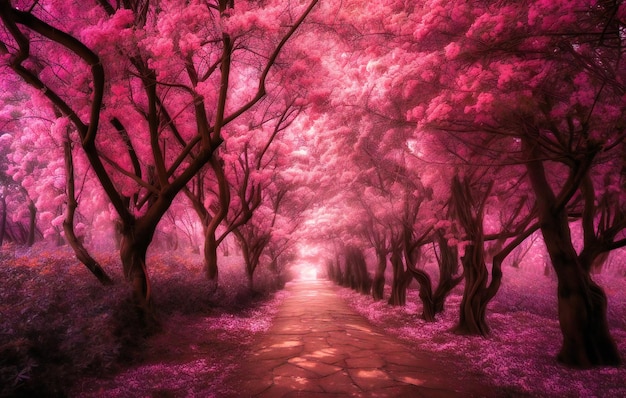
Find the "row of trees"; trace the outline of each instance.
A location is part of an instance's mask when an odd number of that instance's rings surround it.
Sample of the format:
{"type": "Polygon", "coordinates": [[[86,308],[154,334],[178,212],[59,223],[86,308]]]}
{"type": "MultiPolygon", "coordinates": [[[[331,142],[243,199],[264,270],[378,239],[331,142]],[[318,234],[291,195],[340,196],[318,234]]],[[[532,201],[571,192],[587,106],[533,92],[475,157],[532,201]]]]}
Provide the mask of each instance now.
{"type": "MultiPolygon", "coordinates": [[[[622,63],[626,6],[618,1],[414,1],[277,2],[99,0],[87,5],[22,0],[1,3],[2,115],[3,188],[2,197],[10,208],[19,196],[21,209],[12,221],[39,220],[43,236],[64,236],[81,254],[81,238],[72,239],[72,229],[97,241],[103,221],[116,220],[123,269],[139,306],[149,313],[150,293],[146,252],[156,232],[187,228],[190,208],[200,221],[208,279],[218,281],[216,249],[231,233],[241,243],[250,281],[263,252],[273,262],[297,231],[330,246],[329,274],[381,300],[386,266],[392,267],[391,304],[404,304],[409,281],[418,281],[425,320],[435,320],[451,290],[464,280],[464,296],[457,332],[487,335],[486,306],[499,290],[504,259],[536,232],[540,233],[559,283],[558,298],[563,344],[558,358],[571,366],[616,365],[621,361],[606,321],[607,296],[590,276],[610,252],[626,245],[625,70],[622,63]],[[439,269],[437,283],[422,265],[426,245],[434,245],[439,269]],[[376,270],[371,281],[365,266],[364,249],[376,253],[376,270]],[[79,221],[71,216],[82,209],[79,221]]],[[[28,221],[21,234],[12,225],[4,235],[18,240],[38,230],[28,221]]],[[[188,229],[183,235],[193,241],[196,234],[188,229]]]]}
{"type": "Polygon", "coordinates": [[[296,4],[267,1],[261,4],[227,1],[135,1],[111,2],[104,0],[91,3],[22,1],[1,2],[0,54],[2,58],[2,116],[3,186],[2,238],[23,241],[13,227],[23,219],[19,202],[28,197],[29,221],[27,244],[31,244],[37,231],[42,235],[63,237],[101,282],[110,284],[110,278],[83,247],[85,236],[97,243],[113,220],[124,274],[132,288],[134,303],[146,317],[151,315],[151,292],[146,253],[157,231],[184,227],[178,216],[193,207],[203,229],[207,277],[217,285],[217,246],[232,232],[243,250],[250,285],[262,253],[268,253],[272,264],[290,244],[290,232],[298,224],[298,213],[305,209],[306,187],[295,187],[298,164],[286,165],[285,156],[296,149],[297,140],[278,140],[306,106],[307,84],[289,81],[291,60],[300,53],[284,50],[297,34],[307,37],[303,24],[318,1],[296,4]],[[9,222],[4,221],[7,214],[14,214],[9,222]]]}
{"type": "Polygon", "coordinates": [[[337,94],[333,107],[350,110],[322,120],[325,127],[335,137],[342,135],[335,150],[319,154],[322,164],[338,159],[343,164],[338,175],[345,189],[338,193],[349,205],[351,216],[345,216],[345,207],[336,206],[336,219],[320,215],[322,240],[335,236],[337,255],[328,263],[328,273],[336,281],[356,287],[370,280],[353,266],[354,248],[373,250],[377,258],[372,291],[373,298],[381,299],[385,267],[394,268],[390,304],[403,304],[407,284],[414,278],[419,285],[424,318],[431,322],[443,308],[447,293],[463,279],[464,291],[457,333],[486,335],[490,331],[485,316],[487,305],[499,290],[504,259],[538,230],[558,280],[558,313],[564,340],[558,358],[570,366],[619,365],[620,355],[607,327],[607,296],[590,274],[607,259],[608,253],[626,245],[626,149],[624,141],[626,130],[626,70],[623,65],[626,8],[621,2],[603,1],[546,2],[481,1],[449,2],[434,0],[415,3],[389,1],[382,7],[354,3],[346,21],[358,16],[358,23],[342,25],[355,31],[347,45],[359,51],[344,53],[336,78],[350,81],[351,89],[337,94]],[[437,287],[433,286],[433,277],[419,264],[426,245],[434,245],[439,270],[437,287]],[[337,153],[352,150],[350,169],[337,153]],[[369,26],[368,36],[356,31],[357,27],[369,26]]]}

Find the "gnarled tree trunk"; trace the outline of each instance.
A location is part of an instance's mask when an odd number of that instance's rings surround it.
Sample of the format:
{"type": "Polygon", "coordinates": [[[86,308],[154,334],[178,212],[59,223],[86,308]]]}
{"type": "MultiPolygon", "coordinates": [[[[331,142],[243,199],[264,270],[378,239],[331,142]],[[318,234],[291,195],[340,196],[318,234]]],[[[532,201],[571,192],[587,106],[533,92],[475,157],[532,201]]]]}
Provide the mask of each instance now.
{"type": "MultiPolygon", "coordinates": [[[[559,361],[570,366],[584,368],[600,365],[618,366],[621,361],[617,347],[609,331],[607,319],[607,299],[603,290],[590,277],[587,264],[582,264],[573,245],[569,225],[568,215],[565,206],[565,201],[559,202],[546,177],[544,166],[538,155],[533,142],[527,141],[524,144],[530,160],[526,165],[531,183],[536,196],[539,224],[549,256],[558,279],[558,312],[563,341],[558,357],[559,361]]],[[[583,177],[578,177],[587,173],[593,154],[573,168],[562,190],[573,192],[583,177]]]]}
{"type": "Polygon", "coordinates": [[[149,328],[157,324],[156,318],[153,311],[151,285],[146,265],[146,253],[152,237],[144,234],[138,234],[138,229],[130,227],[123,230],[120,248],[120,255],[125,277],[131,286],[133,303],[136,307],[139,321],[143,327],[149,328]]]}
{"type": "Polygon", "coordinates": [[[435,314],[431,279],[428,273],[423,270],[415,268],[415,265],[407,265],[408,270],[413,277],[419,284],[419,297],[422,304],[422,318],[428,322],[435,322],[435,314]]]}
{"type": "Polygon", "coordinates": [[[449,246],[443,234],[437,232],[437,240],[440,254],[438,259],[439,271],[439,279],[437,287],[433,295],[433,311],[435,315],[443,312],[446,299],[450,293],[463,279],[463,275],[457,275],[459,268],[458,249],[453,246],[449,246]]]}
{"type": "Polygon", "coordinates": [[[452,180],[452,205],[454,209],[454,215],[465,232],[465,238],[470,242],[466,247],[461,262],[463,267],[465,283],[463,296],[461,304],[459,322],[454,329],[455,333],[462,334],[481,335],[485,336],[490,332],[485,318],[486,307],[490,299],[487,290],[488,272],[486,268],[484,253],[484,239],[483,218],[486,201],[491,191],[493,183],[489,184],[483,192],[477,192],[471,185],[468,179],[461,180],[457,175],[452,180]]]}
{"type": "Polygon", "coordinates": [[[580,262],[571,241],[566,213],[562,211],[555,214],[540,214],[541,229],[548,252],[558,279],[558,310],[560,325],[563,336],[563,343],[558,356],[559,361],[571,366],[585,368],[600,365],[619,365],[620,361],[619,353],[616,345],[610,334],[606,315],[607,307],[607,298],[602,288],[593,281],[580,262]]]}
{"type": "Polygon", "coordinates": [[[402,256],[399,249],[392,250],[392,252],[390,261],[392,266],[393,272],[391,295],[388,301],[390,305],[402,306],[406,304],[406,291],[411,281],[411,277],[409,273],[405,271],[404,265],[402,261],[402,256]]]}
{"type": "Polygon", "coordinates": [[[485,318],[487,301],[486,298],[486,291],[488,275],[484,260],[482,246],[471,244],[466,247],[465,254],[462,258],[465,280],[464,292],[461,304],[459,323],[454,329],[455,333],[461,334],[480,335],[486,336],[490,331],[485,318]]]}
{"type": "Polygon", "coordinates": [[[417,257],[415,252],[411,255],[407,254],[406,257],[408,271],[419,284],[419,295],[423,310],[422,317],[426,322],[434,322],[437,314],[443,312],[445,301],[450,292],[464,278],[461,276],[455,276],[459,269],[458,256],[456,248],[448,246],[446,240],[441,233],[437,232],[437,237],[440,250],[440,257],[438,258],[439,272],[439,281],[436,289],[433,293],[433,284],[429,274],[416,266],[417,257]]]}

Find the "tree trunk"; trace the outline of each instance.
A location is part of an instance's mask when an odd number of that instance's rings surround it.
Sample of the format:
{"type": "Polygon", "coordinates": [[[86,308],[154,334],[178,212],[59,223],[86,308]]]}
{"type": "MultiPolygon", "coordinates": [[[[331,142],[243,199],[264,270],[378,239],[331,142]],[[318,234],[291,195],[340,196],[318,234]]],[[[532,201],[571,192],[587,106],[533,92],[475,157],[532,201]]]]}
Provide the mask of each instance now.
{"type": "Polygon", "coordinates": [[[484,191],[477,191],[470,181],[454,176],[452,183],[452,191],[453,213],[465,232],[466,238],[470,243],[466,246],[464,255],[461,260],[463,268],[465,281],[464,292],[461,304],[459,322],[454,329],[454,333],[486,336],[490,332],[485,317],[487,305],[490,299],[487,289],[488,273],[485,262],[484,237],[483,221],[485,204],[493,186],[493,182],[489,183],[484,191]]]}
{"type": "Polygon", "coordinates": [[[558,355],[558,360],[566,365],[583,368],[588,368],[599,365],[618,366],[621,362],[618,349],[610,334],[606,315],[607,307],[607,298],[602,288],[595,283],[587,273],[583,272],[576,259],[567,259],[565,255],[552,260],[558,279],[558,310],[561,329],[563,336],[563,344],[558,355]]]}
{"type": "Polygon", "coordinates": [[[562,211],[555,214],[540,214],[541,228],[545,243],[558,279],[558,309],[560,325],[563,336],[563,343],[558,356],[559,361],[570,366],[582,368],[588,368],[598,365],[618,366],[621,361],[617,347],[609,331],[606,313],[607,309],[607,299],[603,289],[593,281],[580,262],[571,241],[566,211],[562,211]]]}
{"type": "Polygon", "coordinates": [[[0,203],[2,206],[2,210],[1,208],[2,213],[0,216],[0,248],[1,248],[4,240],[6,228],[7,214],[6,198],[4,194],[3,194],[1,195],[0,196],[0,203]]]}
{"type": "Polygon", "coordinates": [[[259,261],[260,253],[258,256],[255,250],[250,245],[244,234],[240,230],[236,229],[233,232],[233,233],[238,241],[244,258],[245,269],[247,278],[248,288],[252,293],[254,287],[253,280],[254,273],[257,267],[259,261]]]}
{"type": "Polygon", "coordinates": [[[147,270],[146,255],[148,248],[151,243],[158,224],[162,217],[170,206],[174,196],[173,192],[160,194],[145,214],[138,218],[121,219],[121,227],[120,256],[125,278],[131,285],[132,297],[142,326],[150,329],[158,326],[159,324],[153,311],[151,284],[147,270]]]}
{"type": "Polygon", "coordinates": [[[369,294],[371,287],[371,279],[368,273],[365,259],[361,250],[355,247],[350,247],[346,249],[345,256],[346,265],[345,274],[348,284],[350,288],[363,294],[369,294]]]}
{"type": "Polygon", "coordinates": [[[337,281],[336,273],[334,269],[334,264],[332,260],[328,259],[327,261],[326,259],[326,275],[328,279],[336,283],[337,281]]]}
{"type": "Polygon", "coordinates": [[[353,265],[353,267],[355,278],[355,290],[363,294],[370,294],[370,291],[372,283],[371,278],[368,273],[365,258],[362,251],[359,248],[353,247],[349,253],[350,260],[353,265]]]}
{"type": "Polygon", "coordinates": [[[474,245],[467,245],[465,254],[462,259],[465,278],[464,292],[461,304],[459,323],[454,327],[454,332],[458,334],[480,335],[485,336],[489,334],[489,328],[485,320],[486,308],[488,302],[485,297],[488,275],[484,260],[482,247],[474,245]]]}
{"type": "Polygon", "coordinates": [[[214,173],[218,183],[219,207],[218,211],[211,217],[206,220],[205,241],[204,253],[207,278],[217,286],[218,280],[218,271],[217,250],[219,244],[216,237],[218,227],[227,216],[230,204],[230,189],[224,171],[224,165],[223,160],[216,155],[210,158],[209,163],[214,173]]]}
{"type": "Polygon", "coordinates": [[[374,300],[382,300],[384,295],[385,275],[386,263],[387,261],[385,252],[381,250],[377,250],[377,258],[378,262],[375,275],[373,280],[372,289],[372,296],[374,300]]]}
{"type": "Polygon", "coordinates": [[[433,309],[435,315],[443,312],[446,299],[450,293],[463,279],[463,275],[456,276],[459,270],[459,266],[458,251],[456,247],[448,246],[446,238],[438,232],[437,237],[440,256],[438,259],[439,269],[439,279],[437,287],[433,295],[433,309]]]}
{"type": "Polygon", "coordinates": [[[130,229],[126,228],[121,239],[120,254],[125,277],[131,286],[133,303],[136,308],[139,322],[142,327],[151,328],[158,325],[153,309],[152,300],[151,283],[147,272],[146,259],[146,255],[148,247],[151,241],[151,237],[138,235],[135,228],[130,229]]]}
{"type": "Polygon", "coordinates": [[[96,277],[101,284],[106,285],[112,285],[113,281],[99,264],[89,253],[80,240],[75,234],[72,222],[67,217],[63,224],[64,232],[68,243],[72,248],[78,260],[85,265],[90,272],[96,277]]]}
{"type": "Polygon", "coordinates": [[[72,248],[78,260],[86,266],[99,281],[102,285],[109,285],[114,284],[112,280],[100,265],[89,253],[75,233],[74,228],[74,222],[75,212],[78,205],[75,194],[74,171],[71,143],[67,139],[64,143],[65,169],[66,175],[66,198],[67,202],[66,215],[63,223],[63,227],[66,239],[72,248]]]}
{"type": "Polygon", "coordinates": [[[406,273],[402,261],[402,257],[399,250],[392,250],[391,263],[393,271],[393,275],[391,295],[388,301],[388,304],[398,306],[402,306],[406,304],[406,291],[411,280],[410,275],[406,273]]]}
{"type": "Polygon", "coordinates": [[[247,268],[246,271],[247,278],[247,282],[248,290],[251,292],[255,291],[254,290],[254,272],[249,269],[251,268],[247,268]]]}
{"type": "Polygon", "coordinates": [[[37,210],[35,205],[33,201],[28,197],[29,204],[28,202],[29,216],[29,227],[28,234],[26,242],[26,245],[29,247],[33,246],[35,240],[36,224],[36,216],[37,210]]]}
{"type": "Polygon", "coordinates": [[[423,307],[422,318],[428,322],[434,322],[436,319],[436,315],[443,312],[445,301],[452,289],[458,285],[464,276],[455,276],[459,269],[458,256],[456,248],[448,246],[446,240],[442,235],[438,233],[438,244],[440,251],[440,255],[438,259],[439,271],[439,280],[436,290],[432,292],[432,281],[429,275],[425,271],[417,269],[413,263],[408,268],[420,286],[420,291],[419,296],[423,307]]]}
{"type": "Polygon", "coordinates": [[[334,261],[330,259],[327,262],[327,267],[328,277],[334,282],[338,285],[342,285],[343,283],[343,277],[341,269],[339,263],[339,258],[335,258],[337,259],[334,261]]]}
{"type": "Polygon", "coordinates": [[[557,358],[565,364],[573,367],[588,368],[598,365],[618,366],[621,361],[617,347],[609,331],[607,317],[607,299],[603,289],[594,282],[577,257],[576,252],[572,244],[565,211],[550,215],[541,214],[541,228],[545,243],[558,279],[558,309],[560,325],[563,336],[563,343],[557,358]]]}
{"type": "Polygon", "coordinates": [[[282,267],[279,267],[279,259],[277,254],[273,250],[269,249],[271,261],[269,263],[269,268],[274,276],[274,289],[277,290],[284,288],[285,282],[284,278],[281,271],[282,267]]]}
{"type": "MultiPolygon", "coordinates": [[[[558,357],[559,361],[571,367],[586,368],[601,365],[618,366],[621,361],[617,347],[609,332],[607,318],[607,300],[604,291],[593,281],[578,257],[572,241],[565,204],[557,202],[557,198],[548,182],[543,164],[540,160],[531,160],[525,165],[536,197],[539,223],[545,244],[558,280],[558,312],[563,341],[558,357]]],[[[589,172],[580,165],[576,165],[564,185],[563,190],[575,190],[567,185],[575,176],[589,172]]],[[[535,150],[534,143],[528,139],[524,143],[530,159],[540,159],[535,150]]]]}
{"type": "Polygon", "coordinates": [[[217,285],[219,271],[218,269],[217,252],[218,246],[215,235],[215,231],[207,231],[207,234],[205,235],[204,256],[205,265],[206,273],[208,280],[213,282],[217,285]]]}
{"type": "Polygon", "coordinates": [[[435,322],[435,309],[433,300],[432,285],[431,278],[425,271],[415,268],[414,264],[407,266],[408,269],[419,285],[419,297],[423,307],[422,316],[423,319],[428,322],[435,322]]]}
{"type": "Polygon", "coordinates": [[[346,281],[347,278],[345,270],[345,265],[343,270],[342,271],[341,264],[341,257],[339,253],[336,253],[335,260],[335,269],[337,274],[338,280],[338,284],[341,286],[347,286],[346,281]]]}

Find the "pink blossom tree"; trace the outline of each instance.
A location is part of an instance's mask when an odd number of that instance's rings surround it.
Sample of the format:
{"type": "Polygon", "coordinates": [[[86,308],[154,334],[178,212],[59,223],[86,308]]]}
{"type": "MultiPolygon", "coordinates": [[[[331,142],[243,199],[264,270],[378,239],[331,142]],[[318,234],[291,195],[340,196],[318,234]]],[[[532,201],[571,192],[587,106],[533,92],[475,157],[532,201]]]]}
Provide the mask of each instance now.
{"type": "Polygon", "coordinates": [[[0,9],[4,29],[0,47],[4,62],[31,87],[42,92],[73,124],[83,151],[119,217],[120,251],[125,276],[132,286],[134,301],[144,315],[151,314],[151,289],[145,259],[146,252],[159,222],[177,194],[211,158],[223,139],[221,129],[254,106],[267,93],[266,80],[284,46],[316,4],[316,0],[283,13],[284,6],[269,4],[256,8],[247,2],[219,1],[184,5],[167,1],[158,6],[147,2],[127,2],[111,5],[107,0],[91,5],[30,2],[3,2],[0,9]],[[263,66],[252,70],[246,67],[252,61],[263,66]],[[47,62],[43,70],[35,67],[40,59],[47,62]],[[237,90],[231,84],[246,83],[237,90]]]}
{"type": "MultiPolygon", "coordinates": [[[[409,118],[417,121],[421,128],[442,131],[467,147],[476,147],[481,136],[490,135],[508,149],[507,161],[498,164],[523,164],[536,202],[536,213],[546,246],[559,281],[558,297],[563,343],[558,359],[569,365],[585,367],[620,363],[617,349],[608,331],[606,320],[606,296],[589,275],[589,259],[622,245],[621,200],[611,199],[611,217],[602,217],[596,188],[603,185],[594,176],[603,174],[605,160],[622,147],[624,132],[623,124],[624,72],[619,66],[623,7],[618,4],[578,2],[558,3],[539,1],[521,4],[505,2],[495,6],[490,3],[455,6],[435,1],[420,16],[417,38],[423,42],[428,55],[444,66],[450,74],[432,74],[418,78],[417,88],[424,86],[431,94],[408,113],[409,118]],[[568,223],[572,217],[581,217],[588,235],[581,252],[577,254],[568,223]],[[597,228],[599,219],[607,221],[604,227],[597,228]],[[604,248],[585,250],[586,245],[604,248]],[[585,212],[574,211],[578,203],[585,212]],[[606,238],[605,244],[596,245],[597,241],[606,238]],[[595,252],[587,258],[581,254],[595,252]]],[[[481,156],[496,155],[495,151],[482,147],[481,156]]]]}
{"type": "MultiPolygon", "coordinates": [[[[5,96],[4,126],[15,133],[6,135],[6,142],[11,144],[7,159],[6,171],[19,185],[20,191],[29,200],[25,202],[28,209],[31,227],[27,244],[33,245],[36,222],[38,219],[43,238],[55,237],[57,244],[62,244],[64,240],[69,243],[79,260],[105,285],[113,282],[101,266],[89,253],[84,245],[84,223],[80,223],[78,235],[75,230],[75,219],[77,214],[78,202],[77,196],[84,191],[87,175],[83,177],[79,189],[76,189],[75,178],[74,155],[70,138],[71,129],[66,118],[51,110],[48,101],[37,95],[23,97],[21,101],[15,101],[15,94],[5,96]]],[[[82,175],[87,174],[88,170],[82,170],[82,175]]]]}
{"type": "Polygon", "coordinates": [[[295,120],[303,109],[304,98],[298,98],[298,106],[293,98],[280,98],[286,93],[294,95],[283,87],[276,87],[277,96],[269,97],[257,105],[255,113],[242,118],[229,129],[225,142],[210,163],[210,173],[200,172],[185,192],[202,222],[205,236],[204,257],[208,279],[217,285],[218,275],[217,248],[229,235],[248,222],[264,200],[269,200],[264,191],[272,182],[272,176],[287,164],[286,156],[290,147],[288,143],[282,141],[280,136],[295,120]]]}

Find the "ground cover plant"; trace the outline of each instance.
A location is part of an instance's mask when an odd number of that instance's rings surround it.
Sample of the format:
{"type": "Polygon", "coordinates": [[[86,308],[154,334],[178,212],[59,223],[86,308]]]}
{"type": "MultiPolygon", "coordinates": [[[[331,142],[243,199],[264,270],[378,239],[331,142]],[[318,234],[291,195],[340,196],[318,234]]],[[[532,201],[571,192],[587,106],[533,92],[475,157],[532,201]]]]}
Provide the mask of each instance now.
{"type": "MultiPolygon", "coordinates": [[[[237,256],[221,259],[225,269],[222,278],[225,289],[218,294],[209,294],[206,279],[202,277],[202,259],[197,255],[184,256],[156,253],[149,258],[155,263],[154,288],[159,294],[159,330],[138,329],[131,321],[134,315],[125,310],[124,301],[129,299],[127,289],[120,283],[105,287],[99,284],[66,248],[51,248],[46,245],[36,245],[33,249],[2,250],[0,273],[4,282],[0,295],[0,358],[1,396],[135,396],[147,393],[164,393],[179,394],[186,391],[195,391],[202,395],[217,389],[222,378],[226,377],[255,334],[262,332],[270,326],[272,315],[282,296],[261,290],[267,286],[260,280],[255,295],[249,292],[242,258],[237,256]]],[[[114,269],[117,260],[107,255],[100,255],[98,260],[114,269]]],[[[118,282],[122,277],[117,273],[111,273],[118,282]]]]}
{"type": "MultiPolygon", "coordinates": [[[[435,322],[426,322],[421,316],[422,310],[417,285],[408,290],[407,305],[403,307],[392,307],[384,301],[377,301],[346,288],[342,289],[342,296],[359,312],[379,327],[403,340],[416,349],[432,352],[433,356],[448,362],[449,366],[463,369],[467,372],[485,375],[497,388],[493,396],[528,397],[618,397],[626,395],[626,368],[603,367],[587,370],[578,370],[565,367],[555,360],[561,337],[557,316],[556,277],[545,275],[543,265],[526,261],[518,267],[505,267],[501,291],[489,305],[487,317],[492,331],[487,337],[455,335],[452,331],[459,318],[459,310],[463,292],[462,286],[456,287],[448,298],[445,310],[435,322]]],[[[615,337],[621,356],[626,356],[626,282],[623,259],[616,254],[613,267],[600,274],[594,276],[606,289],[609,301],[608,317],[611,333],[615,337]]],[[[388,286],[385,293],[387,298],[391,290],[388,286]]]]}

